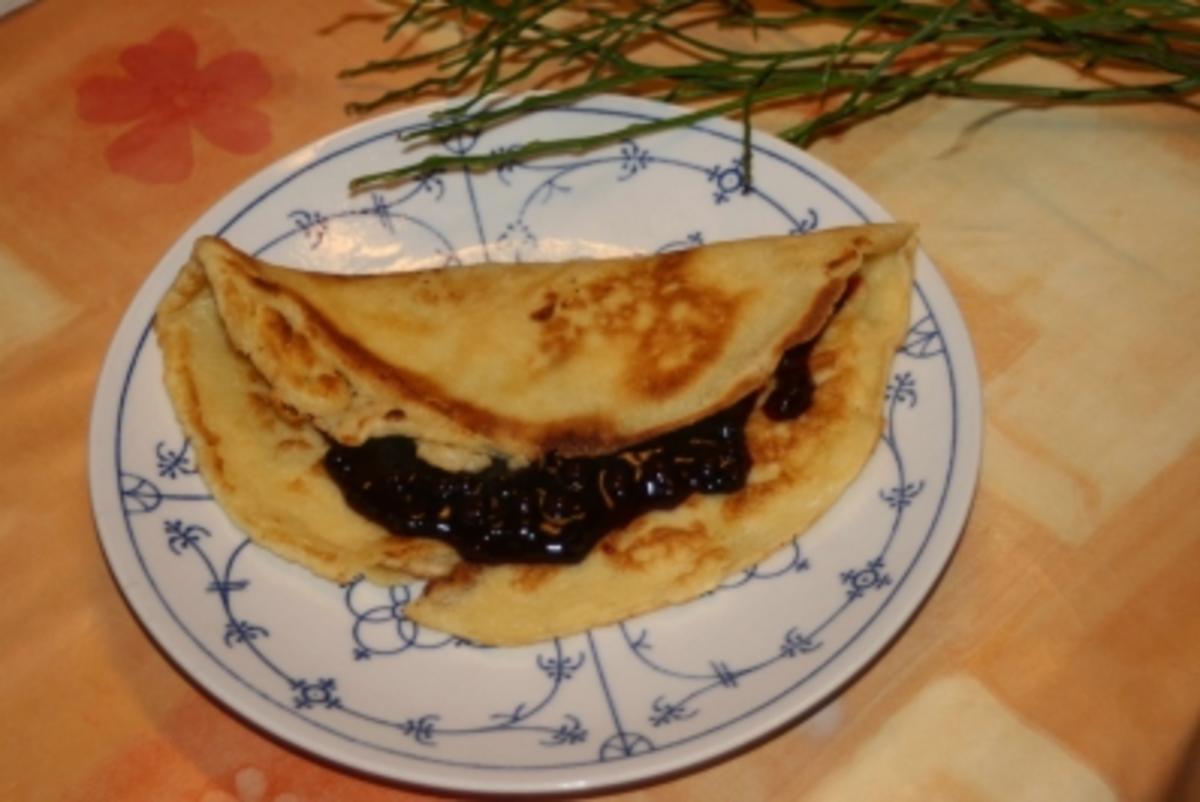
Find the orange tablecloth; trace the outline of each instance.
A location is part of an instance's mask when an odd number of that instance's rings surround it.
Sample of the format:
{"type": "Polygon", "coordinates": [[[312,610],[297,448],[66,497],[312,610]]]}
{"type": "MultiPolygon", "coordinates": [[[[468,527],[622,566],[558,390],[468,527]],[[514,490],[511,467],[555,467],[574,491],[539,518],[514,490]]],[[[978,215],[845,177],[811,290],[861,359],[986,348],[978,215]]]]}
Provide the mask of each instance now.
{"type": "MultiPolygon", "coordinates": [[[[1200,116],[1165,106],[1001,112],[999,106],[930,100],[814,148],[902,218],[920,221],[926,249],[948,277],[973,333],[983,374],[986,409],[985,456],[977,499],[959,551],[921,614],[885,654],[823,710],[748,751],[686,775],[624,792],[628,799],[996,800],[1063,801],[1196,799],[1200,750],[1200,155],[1200,116]]],[[[179,232],[229,189],[282,154],[348,123],[341,105],[373,90],[335,81],[335,70],[380,52],[377,7],[364,3],[102,2],[41,1],[0,20],[0,589],[0,798],[7,800],[179,800],[221,802],[420,799],[422,793],[356,777],[303,756],[261,734],[195,688],[158,652],[122,600],[99,549],[89,506],[85,460],[91,395],[109,338],[138,285],[179,232]],[[174,75],[177,91],[206,93],[191,127],[175,122],[137,82],[174,75]]],[[[796,121],[784,110],[763,119],[769,127],[796,121]]]]}

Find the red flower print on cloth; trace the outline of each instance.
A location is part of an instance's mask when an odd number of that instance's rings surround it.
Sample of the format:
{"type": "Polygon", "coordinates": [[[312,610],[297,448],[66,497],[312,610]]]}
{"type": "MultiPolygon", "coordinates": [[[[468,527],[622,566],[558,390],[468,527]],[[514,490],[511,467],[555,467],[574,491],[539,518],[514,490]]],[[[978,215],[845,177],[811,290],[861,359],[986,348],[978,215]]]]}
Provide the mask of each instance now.
{"type": "Polygon", "coordinates": [[[118,60],[126,75],[89,77],[77,90],[77,115],[84,121],[103,124],[136,123],[110,143],[104,153],[111,170],[149,184],[178,183],[192,174],[192,127],[218,148],[244,155],[262,150],[271,140],[269,117],[252,105],[270,92],[271,79],[256,54],[241,50],[224,53],[203,67],[198,67],[198,47],[191,34],[168,28],[149,41],[124,48],[118,60]]]}

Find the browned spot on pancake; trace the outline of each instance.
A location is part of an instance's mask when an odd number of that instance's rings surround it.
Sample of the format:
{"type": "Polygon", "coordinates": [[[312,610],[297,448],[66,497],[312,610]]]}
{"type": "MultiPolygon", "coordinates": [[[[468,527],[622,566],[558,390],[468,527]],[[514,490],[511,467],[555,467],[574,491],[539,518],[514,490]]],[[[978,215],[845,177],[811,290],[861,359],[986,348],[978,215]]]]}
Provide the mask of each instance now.
{"type": "Polygon", "coordinates": [[[817,374],[833,369],[837,364],[838,360],[838,356],[837,352],[828,350],[822,350],[814,353],[810,356],[809,363],[810,372],[817,374]]]}
{"type": "Polygon", "coordinates": [[[324,373],[317,376],[317,384],[324,395],[332,395],[344,389],[346,384],[343,379],[335,374],[324,373]]]}
{"type": "MultiPolygon", "coordinates": [[[[546,368],[553,368],[568,358],[575,352],[577,343],[582,334],[582,330],[580,326],[574,323],[567,317],[561,315],[546,320],[540,330],[540,349],[545,361],[546,368]]],[[[568,309],[564,303],[563,309],[568,309]]]]}
{"type": "Polygon", "coordinates": [[[558,300],[557,294],[553,292],[549,292],[546,296],[545,304],[530,314],[530,318],[538,322],[544,322],[548,320],[553,316],[558,300]]]}
{"type": "Polygon", "coordinates": [[[523,565],[516,568],[512,584],[520,591],[526,593],[534,593],[562,569],[551,565],[523,565]]]}
{"type": "Polygon", "coordinates": [[[838,256],[826,263],[824,267],[827,273],[833,273],[850,262],[856,260],[860,257],[860,250],[861,246],[858,242],[854,242],[857,247],[851,247],[838,256]]]}
{"type": "Polygon", "coordinates": [[[250,404],[258,418],[260,425],[270,424],[276,419],[276,403],[264,392],[252,392],[247,396],[250,404]]]}
{"type": "Polygon", "coordinates": [[[277,416],[286,424],[293,429],[299,429],[306,428],[309,423],[308,417],[299,412],[296,408],[288,404],[277,402],[273,402],[277,416]]]}
{"type": "Polygon", "coordinates": [[[313,445],[310,441],[299,438],[285,438],[276,442],[276,446],[280,451],[299,450],[309,450],[313,445]]]}
{"type": "MultiPolygon", "coordinates": [[[[586,302],[592,304],[600,304],[604,302],[613,295],[617,287],[616,281],[612,278],[600,281],[591,281],[583,286],[583,292],[586,296],[586,302]]],[[[581,295],[574,305],[575,307],[584,306],[584,301],[581,295]]]]}
{"type": "Polygon", "coordinates": [[[534,313],[535,320],[544,312],[545,323],[540,332],[539,348],[552,366],[580,353],[586,331],[620,344],[638,359],[630,361],[623,378],[624,385],[637,396],[653,399],[668,397],[693,381],[721,352],[737,322],[739,299],[714,287],[704,287],[685,280],[692,252],[682,251],[644,259],[640,270],[618,276],[605,274],[584,280],[572,294],[558,300],[556,317],[553,302],[534,313]]]}
{"type": "Polygon", "coordinates": [[[863,285],[864,280],[860,272],[857,272],[848,277],[846,285],[842,295],[837,303],[839,309],[847,304],[853,298],[863,285]]]}
{"type": "Polygon", "coordinates": [[[388,421],[395,422],[403,420],[408,416],[403,409],[395,408],[388,411],[385,415],[385,419],[388,421]]]}
{"type": "Polygon", "coordinates": [[[296,331],[286,317],[277,311],[268,307],[263,310],[263,341],[278,353],[287,352],[289,361],[293,359],[297,360],[305,366],[312,366],[315,361],[315,356],[309,339],[301,333],[296,331]]]}
{"type": "Polygon", "coordinates": [[[250,385],[257,387],[269,388],[269,384],[258,370],[249,360],[244,360],[241,365],[243,374],[250,385]]]}
{"type": "Polygon", "coordinates": [[[638,275],[632,290],[635,305],[644,297],[652,316],[637,329],[637,353],[643,358],[630,366],[625,376],[627,385],[646,398],[658,398],[668,396],[687,385],[721,353],[737,323],[738,299],[715,288],[706,288],[681,281],[692,253],[685,251],[670,254],[652,262],[652,269],[638,275]]]}

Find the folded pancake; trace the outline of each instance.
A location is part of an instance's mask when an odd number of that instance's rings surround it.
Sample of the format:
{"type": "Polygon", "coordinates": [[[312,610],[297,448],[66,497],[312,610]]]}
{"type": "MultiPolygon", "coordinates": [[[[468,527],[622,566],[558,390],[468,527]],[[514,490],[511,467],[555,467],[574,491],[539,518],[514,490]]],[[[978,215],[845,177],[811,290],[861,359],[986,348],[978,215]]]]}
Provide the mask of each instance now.
{"type": "Polygon", "coordinates": [[[306,420],[281,406],[271,395],[271,388],[254,366],[230,346],[204,271],[193,261],[186,265],[158,307],[154,326],[164,360],[164,381],[178,418],[193,446],[201,473],[218,502],[234,521],[258,543],[322,576],[341,583],[363,574],[382,583],[445,575],[459,560],[451,547],[435,540],[393,537],[388,531],[351,511],[320,464],[328,445],[323,435],[306,420]]]}
{"type": "Polygon", "coordinates": [[[489,644],[516,645],[577,632],[695,598],[717,586],[725,578],[760,561],[804,531],[833,504],[859,472],[878,443],[883,419],[882,402],[892,359],[908,325],[912,266],[911,243],[886,255],[865,259],[850,293],[811,351],[809,362],[815,384],[811,406],[796,419],[774,421],[758,407],[746,421],[746,435],[753,466],[744,489],[727,495],[693,495],[676,509],[651,512],[605,537],[583,562],[573,565],[508,565],[483,567],[463,562],[449,577],[433,580],[407,609],[407,616],[421,624],[489,644]]]}
{"type": "Polygon", "coordinates": [[[193,258],[205,269],[231,342],[266,376],[274,397],[311,419],[317,427],[345,445],[392,433],[420,439],[427,455],[450,468],[479,467],[495,456],[520,465],[548,452],[573,455],[603,454],[706,417],[765,384],[786,348],[815,336],[825,323],[848,280],[868,258],[900,250],[911,235],[909,227],[884,225],[716,244],[688,251],[625,259],[547,264],[477,265],[447,270],[351,277],[303,272],[256,261],[214,238],[200,239],[193,258]]]}
{"type": "Polygon", "coordinates": [[[327,577],[342,581],[360,573],[384,583],[417,576],[431,580],[407,614],[424,625],[492,645],[520,644],[573,633],[698,596],[784,545],[827,510],[858,473],[877,443],[891,358],[907,327],[914,229],[903,225],[870,225],[789,237],[722,243],[676,254],[555,264],[484,265],[394,275],[346,277],[306,273],[261,263],[217,239],[203,238],[159,309],[156,327],[164,358],[167,388],[216,498],[256,542],[327,577]],[[450,471],[511,470],[567,455],[598,459],[676,432],[730,409],[749,409],[743,431],[752,466],[741,490],[688,496],[674,508],[654,510],[622,522],[576,565],[470,564],[443,541],[389,532],[350,509],[327,467],[329,454],[396,435],[411,439],[419,457],[450,471]],[[782,420],[764,409],[781,355],[819,336],[806,357],[813,384],[810,407],[797,417],[782,420]]]}

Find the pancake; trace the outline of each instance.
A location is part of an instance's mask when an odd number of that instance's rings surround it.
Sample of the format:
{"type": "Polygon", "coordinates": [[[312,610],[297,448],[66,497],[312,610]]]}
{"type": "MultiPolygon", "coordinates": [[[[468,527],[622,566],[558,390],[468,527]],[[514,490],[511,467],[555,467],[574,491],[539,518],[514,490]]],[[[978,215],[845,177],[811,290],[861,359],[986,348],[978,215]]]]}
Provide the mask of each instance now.
{"type": "Polygon", "coordinates": [[[306,420],[281,405],[271,395],[271,388],[253,365],[230,346],[204,271],[193,261],[184,267],[158,307],[154,328],[163,356],[165,385],[180,423],[191,440],[202,476],[226,513],[260,545],[332,581],[345,582],[363,574],[383,584],[447,574],[459,559],[451,548],[434,540],[393,537],[387,530],[350,511],[337,488],[327,477],[320,463],[328,445],[324,436],[306,420]]]}
{"type": "Polygon", "coordinates": [[[393,433],[416,438],[447,468],[478,467],[494,456],[520,465],[550,451],[571,456],[608,453],[707,416],[765,384],[785,349],[814,336],[824,325],[848,279],[868,259],[900,249],[912,234],[907,226],[883,225],[816,233],[805,237],[775,237],[715,244],[692,250],[634,258],[546,264],[477,265],[447,270],[351,277],[301,272],[256,261],[217,239],[201,238],[193,256],[207,274],[232,343],[264,374],[277,398],[311,419],[318,428],[346,445],[393,433]]]}
{"type": "Polygon", "coordinates": [[[879,225],[712,245],[679,254],[541,265],[487,265],[368,278],[317,275],[264,264],[213,238],[203,238],[160,307],[156,327],[164,356],[167,388],[215,497],[256,542],[329,578],[342,581],[358,574],[385,583],[417,577],[431,580],[406,614],[421,624],[487,644],[514,645],[573,633],[696,597],[787,543],[826,511],[859,472],[878,440],[890,361],[907,325],[914,242],[911,226],[879,225]],[[350,509],[322,462],[332,443],[354,445],[396,434],[414,440],[421,457],[451,470],[514,468],[555,455],[598,457],[689,426],[738,402],[754,404],[744,426],[752,463],[746,485],[736,492],[691,496],[674,508],[648,512],[608,533],[577,565],[469,564],[442,541],[391,533],[350,509]],[[807,359],[814,383],[811,406],[796,419],[776,420],[762,409],[782,353],[819,335],[807,359]]]}
{"type": "Polygon", "coordinates": [[[728,495],[693,496],[674,510],[650,512],[603,539],[581,564],[562,566],[528,565],[479,566],[463,562],[449,577],[432,580],[405,613],[422,625],[489,644],[518,645],[576,632],[693,599],[716,587],[723,579],[764,559],[810,527],[832,505],[861,470],[879,440],[883,420],[882,404],[893,356],[907,329],[912,268],[909,249],[902,249],[882,259],[869,259],[859,273],[861,281],[815,344],[810,359],[816,385],[811,407],[795,420],[773,421],[758,408],[747,420],[746,435],[753,466],[744,489],[728,495]]]}

